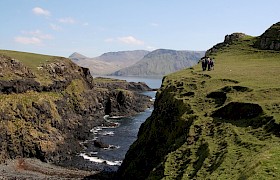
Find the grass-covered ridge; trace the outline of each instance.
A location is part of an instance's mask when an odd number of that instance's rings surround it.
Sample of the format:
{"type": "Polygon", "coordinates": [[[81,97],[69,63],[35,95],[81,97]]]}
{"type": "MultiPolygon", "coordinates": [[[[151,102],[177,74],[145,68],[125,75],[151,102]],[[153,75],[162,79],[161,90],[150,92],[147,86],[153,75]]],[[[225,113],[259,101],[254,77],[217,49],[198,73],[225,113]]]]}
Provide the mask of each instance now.
{"type": "MultiPolygon", "coordinates": [[[[24,79],[25,78],[33,78],[42,85],[49,85],[54,81],[58,81],[65,80],[64,75],[62,71],[66,72],[66,67],[73,67],[70,60],[62,57],[45,55],[32,53],[15,51],[7,50],[0,50],[0,55],[3,60],[4,58],[6,62],[2,61],[4,64],[0,64],[2,66],[0,73],[0,80],[24,79]],[[61,71],[58,74],[57,71],[61,71]]],[[[72,68],[67,68],[68,70],[72,68]]]]}
{"type": "Polygon", "coordinates": [[[178,87],[178,81],[184,85],[177,91],[177,98],[182,100],[191,105],[195,114],[199,116],[198,120],[194,122],[194,127],[196,126],[204,129],[198,141],[191,145],[187,146],[189,150],[193,152],[184,160],[185,155],[181,153],[186,147],[187,141],[174,152],[168,153],[165,165],[165,174],[177,174],[186,179],[190,177],[217,179],[272,179],[280,177],[280,168],[278,152],[280,149],[279,126],[280,120],[280,78],[279,74],[280,64],[280,51],[275,51],[259,50],[252,47],[257,38],[246,36],[214,54],[209,55],[215,58],[215,70],[202,72],[200,64],[192,68],[169,75],[164,82],[165,86],[173,85],[178,87]],[[245,115],[249,116],[257,106],[247,112],[243,106],[244,103],[259,105],[263,111],[251,118],[242,117],[238,119],[245,110],[245,115]],[[194,84],[198,84],[192,97],[183,94],[190,91],[190,82],[192,76],[194,84]],[[218,111],[219,108],[222,113],[229,111],[230,116],[216,115],[213,118],[213,112],[218,111]],[[226,107],[232,102],[238,104],[230,109],[226,107]],[[237,114],[236,118],[231,114],[237,114]],[[188,163],[180,163],[188,160],[188,163]],[[172,166],[178,167],[179,161],[179,169],[172,166]]]}
{"type": "Polygon", "coordinates": [[[20,61],[25,65],[31,68],[38,69],[36,68],[43,64],[49,62],[54,62],[55,58],[57,58],[59,57],[46,55],[32,53],[16,51],[6,50],[0,50],[0,54],[2,54],[11,57],[20,61]]]}
{"type": "Polygon", "coordinates": [[[155,104],[155,109],[151,117],[141,126],[137,141],[132,145],[120,170],[120,175],[125,178],[135,177],[153,179],[280,179],[280,173],[279,155],[280,145],[280,78],[279,74],[280,64],[280,52],[272,50],[261,50],[253,46],[259,37],[244,36],[231,42],[220,45],[217,50],[208,55],[215,60],[215,69],[211,71],[202,71],[201,64],[169,75],[165,77],[161,88],[158,92],[155,104]]]}

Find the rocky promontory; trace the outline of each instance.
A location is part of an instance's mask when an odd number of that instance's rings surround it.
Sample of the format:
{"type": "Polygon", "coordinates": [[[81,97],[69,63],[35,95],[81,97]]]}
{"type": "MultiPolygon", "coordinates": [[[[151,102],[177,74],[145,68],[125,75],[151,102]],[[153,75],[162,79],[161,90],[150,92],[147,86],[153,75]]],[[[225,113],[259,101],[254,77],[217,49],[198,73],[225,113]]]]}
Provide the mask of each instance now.
{"type": "Polygon", "coordinates": [[[104,115],[125,116],[133,115],[144,110],[151,105],[150,98],[136,92],[150,89],[144,85],[132,84],[123,81],[120,85],[116,80],[110,87],[110,83],[104,83],[100,80],[94,80],[87,68],[83,68],[76,65],[66,58],[11,51],[0,51],[0,97],[1,101],[0,116],[0,162],[4,162],[9,159],[28,158],[36,158],[43,162],[56,163],[69,159],[83,148],[80,142],[86,139],[92,127],[106,123],[103,118],[104,115]],[[123,90],[123,83],[127,87],[123,90]]]}

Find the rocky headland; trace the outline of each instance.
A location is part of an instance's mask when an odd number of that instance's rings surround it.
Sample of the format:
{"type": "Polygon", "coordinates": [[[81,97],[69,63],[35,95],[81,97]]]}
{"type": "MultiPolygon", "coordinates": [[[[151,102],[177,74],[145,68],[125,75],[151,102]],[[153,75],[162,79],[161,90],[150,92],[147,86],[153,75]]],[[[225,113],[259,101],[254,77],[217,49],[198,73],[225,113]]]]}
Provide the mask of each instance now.
{"type": "MultiPolygon", "coordinates": [[[[24,158],[33,158],[51,164],[58,164],[77,155],[78,152],[83,149],[81,142],[87,138],[92,128],[99,125],[108,123],[102,118],[106,115],[115,116],[130,116],[145,110],[148,107],[152,105],[149,97],[139,94],[138,91],[151,90],[143,83],[130,83],[122,81],[121,83],[117,80],[111,80],[109,84],[107,79],[93,79],[88,69],[77,66],[67,58],[48,56],[11,51],[0,51],[0,97],[1,101],[0,116],[0,162],[5,163],[13,159],[18,160],[24,158]]],[[[43,168],[41,173],[46,174],[48,168],[43,168]]],[[[0,178],[7,177],[0,174],[0,178]]],[[[28,160],[21,161],[28,163],[28,160]]]]}

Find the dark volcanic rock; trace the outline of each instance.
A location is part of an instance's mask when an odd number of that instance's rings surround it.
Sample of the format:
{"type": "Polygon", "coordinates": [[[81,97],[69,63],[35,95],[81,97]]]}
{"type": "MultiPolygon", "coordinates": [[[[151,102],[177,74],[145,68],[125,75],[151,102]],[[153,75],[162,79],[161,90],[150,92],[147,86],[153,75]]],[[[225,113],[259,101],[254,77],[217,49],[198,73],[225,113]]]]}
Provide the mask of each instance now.
{"type": "Polygon", "coordinates": [[[100,87],[107,88],[111,90],[117,89],[120,88],[125,90],[138,91],[149,91],[153,90],[149,87],[143,82],[128,82],[124,80],[115,79],[99,77],[98,78],[94,78],[93,83],[95,87],[100,87]]]}
{"type": "Polygon", "coordinates": [[[100,141],[95,140],[94,142],[94,146],[100,148],[109,148],[109,145],[104,143],[100,141]]]}

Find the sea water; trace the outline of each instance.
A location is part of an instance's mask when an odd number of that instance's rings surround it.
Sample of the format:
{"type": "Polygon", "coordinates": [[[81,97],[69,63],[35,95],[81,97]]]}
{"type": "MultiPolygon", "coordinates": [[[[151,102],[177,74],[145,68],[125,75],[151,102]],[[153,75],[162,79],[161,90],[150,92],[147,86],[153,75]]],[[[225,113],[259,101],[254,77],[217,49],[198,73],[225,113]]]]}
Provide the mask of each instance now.
{"type": "MultiPolygon", "coordinates": [[[[78,155],[83,158],[85,162],[89,166],[96,166],[100,170],[110,170],[115,171],[121,164],[124,157],[130,146],[137,138],[137,134],[141,125],[151,114],[154,108],[152,107],[132,117],[127,117],[119,119],[109,120],[113,123],[119,124],[117,127],[94,127],[91,131],[91,137],[85,143],[87,148],[78,155]],[[94,146],[94,141],[98,141],[108,145],[110,146],[106,148],[98,148],[94,146]]],[[[160,88],[162,79],[160,78],[150,78],[128,77],[110,77],[112,78],[126,80],[129,82],[145,82],[149,87],[154,88],[160,88]]],[[[149,91],[147,92],[143,92],[143,94],[150,96],[152,101],[155,99],[156,91],[149,91]]]]}

